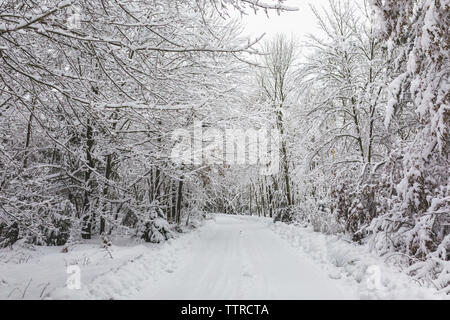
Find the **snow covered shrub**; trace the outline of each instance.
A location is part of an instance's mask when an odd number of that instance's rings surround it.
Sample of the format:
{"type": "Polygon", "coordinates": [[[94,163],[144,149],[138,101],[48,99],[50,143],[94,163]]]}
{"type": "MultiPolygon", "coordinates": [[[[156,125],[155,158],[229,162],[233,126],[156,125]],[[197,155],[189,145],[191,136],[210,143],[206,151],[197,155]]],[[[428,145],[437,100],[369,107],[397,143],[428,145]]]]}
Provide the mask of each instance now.
{"type": "Polygon", "coordinates": [[[36,216],[32,221],[36,226],[29,225],[31,226],[25,228],[23,232],[27,243],[39,245],[57,246],[64,245],[69,238],[72,226],[72,218],[71,205],[68,200],[62,203],[63,204],[50,208],[40,208],[37,212],[36,216]]]}
{"type": "Polygon", "coordinates": [[[151,219],[145,223],[144,229],[141,236],[146,242],[159,243],[169,239],[173,237],[171,232],[170,227],[166,220],[158,217],[154,219],[151,219]]]}
{"type": "Polygon", "coordinates": [[[17,240],[22,239],[29,244],[40,245],[63,245],[69,237],[72,222],[73,210],[71,203],[56,195],[45,194],[49,191],[30,183],[28,184],[20,184],[16,181],[7,185],[3,191],[8,197],[4,204],[7,209],[7,214],[0,214],[4,221],[0,227],[0,246],[13,245],[17,240]],[[37,192],[43,192],[39,196],[37,192]],[[19,186],[21,191],[17,192],[19,186]]]}
{"type": "Polygon", "coordinates": [[[173,237],[172,231],[170,230],[170,226],[165,217],[163,212],[155,201],[150,208],[150,210],[148,218],[141,221],[141,238],[147,242],[158,243],[165,241],[173,237]]]}
{"type": "Polygon", "coordinates": [[[342,224],[346,231],[352,235],[354,241],[360,241],[367,235],[365,229],[376,215],[378,205],[375,194],[376,190],[376,186],[369,181],[364,183],[355,183],[343,180],[345,181],[332,190],[332,198],[334,199],[336,216],[339,222],[342,224]]]}
{"type": "Polygon", "coordinates": [[[295,207],[295,220],[303,225],[310,225],[315,232],[321,232],[327,234],[333,234],[341,232],[343,229],[339,224],[336,218],[335,210],[333,210],[333,203],[329,194],[329,187],[326,186],[325,177],[324,175],[314,174],[312,176],[303,180],[301,191],[301,200],[295,207]]]}
{"type": "Polygon", "coordinates": [[[274,222],[276,222],[280,221],[288,224],[293,222],[294,220],[294,212],[295,214],[294,206],[284,206],[286,207],[282,207],[275,210],[274,219],[273,217],[274,222]]]}
{"type": "Polygon", "coordinates": [[[323,201],[319,201],[315,206],[315,210],[310,212],[308,220],[312,227],[314,231],[319,232],[326,234],[333,234],[338,233],[343,230],[339,225],[336,219],[336,215],[333,212],[330,205],[327,205],[327,202],[323,201]]]}
{"type": "Polygon", "coordinates": [[[430,154],[427,159],[423,159],[421,154],[413,155],[410,150],[405,150],[405,156],[402,163],[403,169],[403,177],[396,187],[392,196],[387,203],[385,212],[373,221],[369,228],[374,234],[373,245],[382,255],[391,252],[399,252],[409,257],[409,262],[411,266],[407,272],[422,279],[426,273],[436,279],[448,273],[448,269],[450,245],[450,233],[447,227],[450,223],[450,207],[448,166],[438,153],[430,154]]]}
{"type": "Polygon", "coordinates": [[[0,248],[6,247],[11,245],[15,243],[18,239],[19,233],[19,227],[17,222],[15,222],[9,225],[4,222],[3,222],[1,223],[0,224],[0,248]]]}

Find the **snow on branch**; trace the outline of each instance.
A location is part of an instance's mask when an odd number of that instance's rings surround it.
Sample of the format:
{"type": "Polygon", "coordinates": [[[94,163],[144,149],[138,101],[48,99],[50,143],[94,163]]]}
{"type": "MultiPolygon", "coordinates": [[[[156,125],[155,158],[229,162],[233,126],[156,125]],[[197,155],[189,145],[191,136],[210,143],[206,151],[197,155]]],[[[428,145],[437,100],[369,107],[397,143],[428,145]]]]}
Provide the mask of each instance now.
{"type": "Polygon", "coordinates": [[[4,24],[3,27],[0,23],[0,34],[8,32],[12,32],[20,30],[28,27],[56,13],[57,11],[70,6],[72,5],[72,1],[63,1],[60,3],[55,7],[41,14],[31,17],[29,20],[25,19],[21,21],[16,23],[15,25],[11,27],[6,27],[4,24]]]}
{"type": "Polygon", "coordinates": [[[298,11],[298,8],[296,7],[287,6],[282,4],[284,1],[282,0],[277,3],[268,3],[258,0],[240,0],[243,2],[249,4],[254,7],[257,7],[268,10],[287,11],[298,11]]]}

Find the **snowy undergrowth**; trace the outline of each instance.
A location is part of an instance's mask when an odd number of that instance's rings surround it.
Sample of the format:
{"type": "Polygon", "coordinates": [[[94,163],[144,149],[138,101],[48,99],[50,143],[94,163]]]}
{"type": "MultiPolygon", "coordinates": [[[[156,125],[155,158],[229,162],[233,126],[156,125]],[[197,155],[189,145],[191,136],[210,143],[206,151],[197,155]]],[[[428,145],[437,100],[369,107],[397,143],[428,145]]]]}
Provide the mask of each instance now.
{"type": "Polygon", "coordinates": [[[313,231],[312,229],[294,225],[290,225],[280,222],[275,223],[266,220],[267,225],[276,233],[286,240],[294,247],[298,248],[299,255],[305,258],[312,258],[328,272],[329,277],[341,282],[350,289],[355,291],[355,295],[363,299],[450,299],[450,296],[438,292],[434,288],[422,286],[389,262],[370,252],[367,246],[349,242],[335,235],[327,235],[313,231]]]}
{"type": "MultiPolygon", "coordinates": [[[[15,244],[12,249],[8,248],[0,249],[0,299],[124,299],[133,298],[145,285],[147,281],[159,277],[163,274],[174,272],[184,252],[188,252],[191,244],[198,236],[198,230],[180,234],[175,238],[160,244],[144,243],[138,243],[130,239],[112,239],[112,245],[105,249],[99,238],[88,243],[71,246],[68,252],[62,252],[62,247],[48,247],[28,246],[21,243],[15,244]],[[68,289],[66,282],[71,275],[67,273],[67,266],[79,266],[81,278],[81,286],[79,290],[68,289]]],[[[208,220],[204,223],[214,223],[208,220]]]]}

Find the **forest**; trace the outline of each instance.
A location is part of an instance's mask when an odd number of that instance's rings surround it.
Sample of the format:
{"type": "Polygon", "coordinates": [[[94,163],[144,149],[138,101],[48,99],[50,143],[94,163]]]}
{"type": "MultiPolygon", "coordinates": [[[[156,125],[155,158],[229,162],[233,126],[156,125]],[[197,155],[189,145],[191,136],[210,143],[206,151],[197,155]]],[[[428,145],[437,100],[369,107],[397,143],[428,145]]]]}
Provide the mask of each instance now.
{"type": "Polygon", "coordinates": [[[404,273],[422,283],[430,283],[438,290],[450,295],[450,160],[449,156],[450,98],[450,0],[330,0],[328,7],[312,7],[320,32],[299,40],[282,34],[250,38],[243,35],[241,16],[256,14],[285,14],[299,9],[283,0],[0,0],[0,248],[12,248],[20,242],[32,246],[58,246],[69,252],[72,245],[98,239],[106,244],[118,237],[128,237],[145,242],[162,243],[188,231],[190,227],[216,213],[264,217],[277,222],[308,227],[319,233],[342,236],[352,243],[369,246],[378,256],[397,261],[404,273]]]}

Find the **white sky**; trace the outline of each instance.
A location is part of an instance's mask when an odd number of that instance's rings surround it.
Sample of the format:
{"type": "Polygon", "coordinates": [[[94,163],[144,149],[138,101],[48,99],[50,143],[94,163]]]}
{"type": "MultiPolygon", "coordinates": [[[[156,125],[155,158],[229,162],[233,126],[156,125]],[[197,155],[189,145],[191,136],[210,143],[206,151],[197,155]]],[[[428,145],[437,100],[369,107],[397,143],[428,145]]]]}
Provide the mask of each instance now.
{"type": "Polygon", "coordinates": [[[314,15],[310,8],[310,4],[312,4],[318,8],[324,7],[328,7],[328,0],[287,0],[284,4],[288,6],[297,7],[300,11],[290,12],[283,12],[278,15],[276,11],[269,11],[269,19],[263,10],[261,10],[255,15],[253,11],[249,11],[247,16],[243,17],[242,22],[245,27],[244,34],[253,37],[259,36],[263,33],[266,33],[265,38],[269,38],[278,33],[282,33],[288,36],[292,35],[299,40],[304,40],[304,36],[310,33],[315,34],[319,32],[316,20],[314,15]]]}

